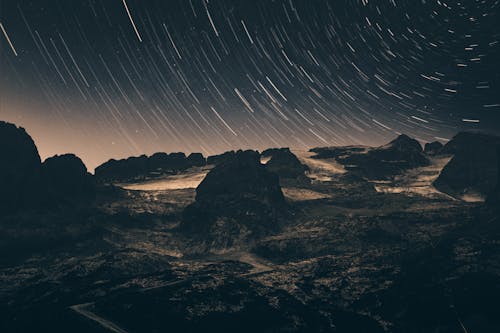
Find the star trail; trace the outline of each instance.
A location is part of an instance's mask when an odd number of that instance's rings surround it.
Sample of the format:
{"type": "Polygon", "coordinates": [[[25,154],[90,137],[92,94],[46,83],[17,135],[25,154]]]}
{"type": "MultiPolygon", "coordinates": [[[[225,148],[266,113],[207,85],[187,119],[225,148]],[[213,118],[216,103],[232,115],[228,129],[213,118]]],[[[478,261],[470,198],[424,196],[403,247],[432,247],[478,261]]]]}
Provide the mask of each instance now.
{"type": "Polygon", "coordinates": [[[91,169],[107,159],[165,151],[199,152],[210,154],[241,148],[259,149],[284,146],[299,149],[328,145],[381,144],[403,132],[424,142],[447,139],[462,129],[476,129],[500,133],[500,1],[362,0],[167,0],[78,0],[73,1],[51,0],[24,1],[2,0],[0,14],[1,35],[0,118],[25,126],[36,138],[42,157],[71,151],[80,155],[91,169]]]}

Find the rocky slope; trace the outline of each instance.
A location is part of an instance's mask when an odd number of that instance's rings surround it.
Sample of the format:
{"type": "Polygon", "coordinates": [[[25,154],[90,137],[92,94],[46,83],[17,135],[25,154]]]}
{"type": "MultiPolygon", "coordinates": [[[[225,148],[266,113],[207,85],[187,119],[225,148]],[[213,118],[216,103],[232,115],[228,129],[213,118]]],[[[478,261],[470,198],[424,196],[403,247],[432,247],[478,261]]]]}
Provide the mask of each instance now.
{"type": "Polygon", "coordinates": [[[440,175],[433,184],[440,191],[461,199],[468,200],[484,200],[487,196],[494,188],[498,180],[498,174],[497,170],[498,160],[498,156],[497,152],[500,145],[500,138],[483,134],[463,132],[457,135],[444,146],[440,153],[453,155],[451,161],[445,166],[440,175]]]}

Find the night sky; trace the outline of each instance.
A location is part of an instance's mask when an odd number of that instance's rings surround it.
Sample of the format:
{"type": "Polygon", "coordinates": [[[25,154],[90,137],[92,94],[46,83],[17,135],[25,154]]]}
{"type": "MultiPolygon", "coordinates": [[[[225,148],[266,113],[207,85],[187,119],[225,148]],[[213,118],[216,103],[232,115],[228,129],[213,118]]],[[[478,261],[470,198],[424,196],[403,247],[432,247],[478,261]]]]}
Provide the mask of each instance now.
{"type": "Polygon", "coordinates": [[[165,151],[201,152],[211,154],[239,148],[260,149],[281,146],[303,149],[318,146],[356,144],[380,145],[403,132],[422,141],[446,140],[462,129],[479,129],[500,134],[500,1],[358,0],[47,0],[26,1],[0,0],[0,19],[1,25],[0,118],[25,127],[36,141],[42,157],[69,152],[78,154],[91,169],[107,159],[165,151]]]}

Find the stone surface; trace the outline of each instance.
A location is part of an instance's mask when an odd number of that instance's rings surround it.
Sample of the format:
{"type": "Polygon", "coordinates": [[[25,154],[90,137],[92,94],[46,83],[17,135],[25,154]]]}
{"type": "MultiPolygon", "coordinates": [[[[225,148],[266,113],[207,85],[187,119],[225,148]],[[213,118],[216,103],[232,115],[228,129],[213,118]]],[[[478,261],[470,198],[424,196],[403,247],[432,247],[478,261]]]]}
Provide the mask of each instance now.
{"type": "Polygon", "coordinates": [[[32,139],[23,128],[18,127],[12,124],[0,121],[0,154],[1,158],[0,167],[0,214],[3,213],[13,212],[23,208],[31,207],[35,205],[41,204],[43,188],[40,175],[41,169],[41,161],[36,146],[32,139]]]}
{"type": "Polygon", "coordinates": [[[498,180],[498,157],[497,153],[500,142],[500,138],[478,133],[459,133],[442,149],[441,154],[453,154],[453,158],[450,161],[443,169],[434,184],[437,189],[452,196],[466,200],[483,200],[494,188],[498,180]]]}
{"type": "Polygon", "coordinates": [[[209,232],[213,234],[221,233],[238,234],[234,237],[239,237],[243,233],[255,234],[277,229],[277,217],[285,204],[284,197],[279,184],[279,180],[277,175],[268,171],[260,162],[260,155],[254,151],[237,151],[232,159],[218,165],[208,173],[196,190],[196,201],[184,210],[184,220],[182,224],[182,230],[198,233],[209,232]]]}
{"type": "Polygon", "coordinates": [[[89,204],[95,197],[95,186],[93,176],[87,172],[87,168],[80,158],[72,154],[66,154],[64,155],[57,155],[44,161],[42,165],[42,174],[48,186],[48,194],[51,201],[57,205],[64,205],[79,206],[89,204]]]}
{"type": "Polygon", "coordinates": [[[443,144],[442,143],[438,141],[433,141],[435,142],[430,142],[425,144],[424,152],[427,154],[432,156],[435,155],[439,154],[442,148],[443,148],[443,144]]]}
{"type": "Polygon", "coordinates": [[[407,170],[415,168],[429,165],[429,161],[423,152],[422,147],[418,141],[405,135],[401,135],[386,145],[377,148],[357,147],[322,148],[310,150],[317,153],[317,158],[334,158],[348,170],[366,178],[384,180],[398,175],[407,170]]]}
{"type": "Polygon", "coordinates": [[[305,172],[309,170],[307,166],[301,163],[297,157],[287,148],[283,148],[279,149],[270,149],[265,151],[260,155],[263,157],[270,157],[270,160],[266,164],[266,169],[277,174],[281,178],[288,178],[293,179],[304,176],[305,172]]]}

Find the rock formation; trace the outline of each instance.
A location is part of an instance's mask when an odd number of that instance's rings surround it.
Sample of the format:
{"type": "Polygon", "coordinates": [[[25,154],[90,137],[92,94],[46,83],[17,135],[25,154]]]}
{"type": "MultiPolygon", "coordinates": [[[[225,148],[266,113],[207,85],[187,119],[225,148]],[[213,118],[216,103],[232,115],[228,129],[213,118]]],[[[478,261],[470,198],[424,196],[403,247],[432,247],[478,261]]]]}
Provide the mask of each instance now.
{"type": "Polygon", "coordinates": [[[42,174],[47,184],[48,195],[52,202],[58,205],[80,206],[89,204],[95,197],[95,187],[92,175],[88,173],[86,167],[80,158],[72,154],[67,154],[63,155],[57,155],[44,161],[42,165],[42,174]]]}
{"type": "Polygon", "coordinates": [[[447,155],[453,155],[460,151],[469,151],[475,148],[482,149],[483,146],[490,147],[494,145],[500,144],[500,137],[494,136],[479,132],[461,132],[456,135],[444,146],[440,152],[440,154],[447,155]]]}
{"type": "Polygon", "coordinates": [[[257,151],[239,151],[234,154],[234,157],[218,165],[208,173],[196,190],[196,201],[185,209],[181,227],[184,231],[203,234],[207,232],[212,235],[226,237],[229,243],[233,238],[238,238],[260,234],[270,230],[278,229],[277,217],[284,211],[285,201],[279,184],[279,180],[277,175],[268,171],[260,162],[260,157],[257,151]]]}
{"type": "Polygon", "coordinates": [[[348,170],[366,178],[373,179],[387,179],[399,174],[409,169],[425,166],[429,164],[429,160],[427,159],[419,142],[403,134],[398,137],[386,145],[377,148],[359,147],[319,148],[310,150],[318,154],[315,158],[334,158],[348,170]]]}
{"type": "Polygon", "coordinates": [[[275,173],[281,178],[287,178],[294,179],[303,176],[305,172],[309,170],[307,166],[301,163],[297,157],[287,148],[283,148],[279,149],[269,149],[261,153],[261,157],[268,157],[272,158],[266,163],[266,168],[270,171],[275,173]]]}
{"type": "Polygon", "coordinates": [[[207,164],[210,165],[217,165],[234,158],[234,157],[236,153],[233,151],[228,151],[218,155],[214,155],[207,157],[207,164]]]}
{"type": "Polygon", "coordinates": [[[439,154],[442,148],[443,148],[443,144],[442,143],[438,141],[433,141],[435,142],[430,142],[425,144],[424,152],[427,154],[432,156],[435,155],[439,154]]]}
{"type": "Polygon", "coordinates": [[[126,181],[138,178],[144,178],[161,174],[175,173],[186,170],[191,167],[205,166],[206,162],[202,154],[198,153],[193,153],[188,157],[182,152],[166,154],[168,153],[156,153],[148,157],[145,155],[118,160],[112,159],[95,168],[95,175],[98,180],[102,182],[122,181],[126,181]]]}
{"type": "Polygon", "coordinates": [[[443,169],[433,185],[439,190],[455,197],[467,200],[476,200],[485,199],[487,195],[493,191],[498,179],[498,156],[497,152],[500,145],[500,138],[493,136],[477,133],[464,132],[460,133],[444,146],[441,152],[443,154],[453,154],[453,158],[450,161],[443,169]]]}
{"type": "Polygon", "coordinates": [[[13,124],[0,121],[0,154],[1,158],[0,167],[0,214],[12,212],[41,203],[43,196],[40,192],[43,192],[41,181],[41,161],[36,147],[32,139],[26,132],[24,128],[19,128],[13,124]]]}
{"type": "Polygon", "coordinates": [[[0,166],[0,215],[37,210],[44,211],[69,206],[77,206],[88,205],[96,195],[92,177],[81,160],[74,155],[70,154],[51,157],[42,164],[35,144],[32,139],[23,128],[19,128],[12,124],[0,121],[0,152],[2,159],[0,166]]]}
{"type": "Polygon", "coordinates": [[[204,156],[200,153],[191,153],[187,158],[187,164],[190,166],[197,167],[201,167],[206,165],[206,160],[204,156]]]}

